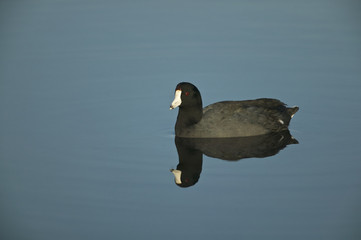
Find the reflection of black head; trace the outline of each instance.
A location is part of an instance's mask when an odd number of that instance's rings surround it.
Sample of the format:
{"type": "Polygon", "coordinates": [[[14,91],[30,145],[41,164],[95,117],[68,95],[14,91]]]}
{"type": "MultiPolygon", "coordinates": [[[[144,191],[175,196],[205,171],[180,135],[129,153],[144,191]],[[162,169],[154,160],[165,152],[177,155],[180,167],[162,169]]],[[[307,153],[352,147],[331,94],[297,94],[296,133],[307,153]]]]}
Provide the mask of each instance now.
{"type": "Polygon", "coordinates": [[[188,187],[193,185],[197,183],[199,179],[202,169],[202,159],[203,155],[201,151],[197,150],[186,144],[186,139],[176,137],[175,140],[176,145],[179,157],[179,163],[177,166],[177,172],[173,172],[176,178],[176,174],[180,174],[179,179],[175,181],[177,185],[181,187],[188,187]]]}

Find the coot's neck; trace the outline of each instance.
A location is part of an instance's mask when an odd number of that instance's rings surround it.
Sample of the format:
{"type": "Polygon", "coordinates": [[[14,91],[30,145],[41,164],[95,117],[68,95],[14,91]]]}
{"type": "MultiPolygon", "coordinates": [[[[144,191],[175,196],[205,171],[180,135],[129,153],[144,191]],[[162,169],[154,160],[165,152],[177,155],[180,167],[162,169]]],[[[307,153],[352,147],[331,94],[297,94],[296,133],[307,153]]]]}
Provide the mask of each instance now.
{"type": "Polygon", "coordinates": [[[202,104],[194,106],[190,106],[184,107],[180,106],[177,119],[176,128],[188,127],[197,123],[201,120],[203,113],[203,111],[202,104]]]}

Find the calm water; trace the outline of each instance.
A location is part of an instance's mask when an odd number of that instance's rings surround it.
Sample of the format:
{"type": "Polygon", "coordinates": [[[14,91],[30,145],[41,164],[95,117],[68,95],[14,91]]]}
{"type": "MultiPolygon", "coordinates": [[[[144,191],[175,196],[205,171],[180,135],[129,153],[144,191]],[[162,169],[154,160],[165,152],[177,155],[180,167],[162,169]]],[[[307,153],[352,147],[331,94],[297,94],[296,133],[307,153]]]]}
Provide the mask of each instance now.
{"type": "Polygon", "coordinates": [[[221,1],[41,1],[0,1],[0,239],[222,239],[361,239],[361,126],[361,49],[360,4],[355,1],[221,1]],[[298,105],[300,110],[291,122],[290,132],[299,142],[265,158],[250,157],[237,161],[227,161],[197,153],[197,160],[202,159],[198,182],[187,188],[178,188],[169,169],[177,167],[179,160],[173,132],[177,111],[168,111],[176,84],[181,81],[192,81],[201,91],[205,105],[218,101],[269,97],[278,98],[290,105],[298,105]]]}

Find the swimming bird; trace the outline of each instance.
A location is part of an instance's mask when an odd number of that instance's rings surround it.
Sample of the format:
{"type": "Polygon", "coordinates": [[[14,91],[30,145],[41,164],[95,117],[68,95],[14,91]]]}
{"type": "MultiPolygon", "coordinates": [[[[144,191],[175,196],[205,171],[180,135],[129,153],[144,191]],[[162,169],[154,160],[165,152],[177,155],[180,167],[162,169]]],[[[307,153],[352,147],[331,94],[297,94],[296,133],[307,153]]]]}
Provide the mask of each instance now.
{"type": "Polygon", "coordinates": [[[179,107],[177,119],[175,126],[175,134],[177,137],[194,138],[219,138],[255,136],[260,135],[287,130],[291,119],[300,107],[287,107],[284,103],[277,99],[263,98],[253,100],[233,101],[222,101],[211,104],[203,109],[201,94],[197,87],[191,83],[187,82],[181,82],[176,86],[174,99],[170,106],[170,110],[179,107]]]}

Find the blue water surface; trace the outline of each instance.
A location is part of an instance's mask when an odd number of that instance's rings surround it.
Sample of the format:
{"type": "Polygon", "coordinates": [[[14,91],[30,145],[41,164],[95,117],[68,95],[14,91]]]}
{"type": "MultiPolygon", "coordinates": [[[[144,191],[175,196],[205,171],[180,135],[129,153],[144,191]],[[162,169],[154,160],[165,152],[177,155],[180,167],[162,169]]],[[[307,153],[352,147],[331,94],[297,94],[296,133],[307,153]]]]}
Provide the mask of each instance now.
{"type": "Polygon", "coordinates": [[[361,210],[361,126],[361,49],[360,4],[356,1],[317,0],[313,1],[112,1],[54,1],[41,0],[37,1],[0,1],[0,239],[78,239],[318,239],[361,239],[361,210]],[[169,111],[176,84],[182,81],[192,82],[201,90],[204,105],[223,100],[237,100],[264,97],[278,98],[290,105],[298,105],[300,109],[291,122],[290,132],[300,143],[290,145],[275,155],[264,158],[250,158],[232,162],[204,156],[199,182],[188,188],[178,188],[169,169],[177,167],[178,155],[174,140],[174,126],[178,110],[169,111]]]}

